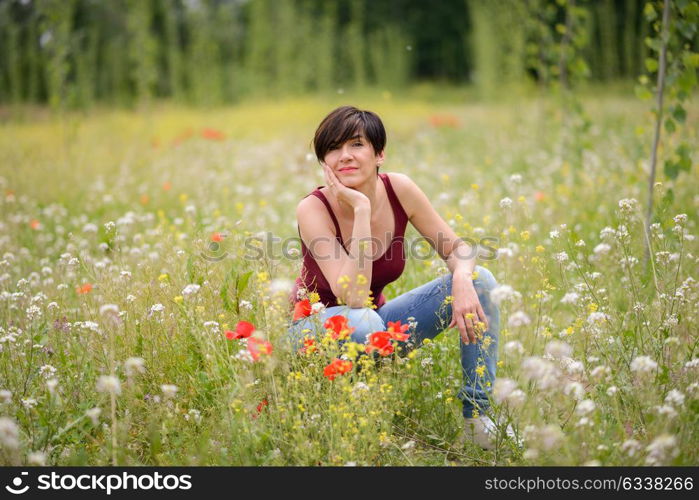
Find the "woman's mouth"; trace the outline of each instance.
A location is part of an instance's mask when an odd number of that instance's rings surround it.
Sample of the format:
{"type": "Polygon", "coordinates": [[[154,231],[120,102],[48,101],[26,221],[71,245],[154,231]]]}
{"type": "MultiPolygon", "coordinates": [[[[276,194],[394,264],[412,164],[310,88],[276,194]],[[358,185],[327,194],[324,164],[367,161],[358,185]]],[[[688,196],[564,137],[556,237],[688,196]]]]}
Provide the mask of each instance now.
{"type": "Polygon", "coordinates": [[[345,173],[349,172],[353,172],[358,170],[358,168],[356,167],[343,167],[338,170],[338,172],[345,172],[345,173]]]}

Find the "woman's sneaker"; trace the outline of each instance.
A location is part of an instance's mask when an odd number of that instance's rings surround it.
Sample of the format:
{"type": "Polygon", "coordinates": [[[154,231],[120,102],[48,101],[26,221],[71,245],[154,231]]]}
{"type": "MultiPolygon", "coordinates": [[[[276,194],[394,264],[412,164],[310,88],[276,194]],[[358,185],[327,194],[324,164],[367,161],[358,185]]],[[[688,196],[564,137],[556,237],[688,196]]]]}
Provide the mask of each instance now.
{"type": "MultiPolygon", "coordinates": [[[[465,418],[466,437],[485,450],[493,450],[497,439],[498,431],[497,427],[490,417],[483,415],[475,418],[465,418]]],[[[522,446],[521,439],[517,438],[512,428],[509,424],[506,429],[506,433],[507,437],[512,439],[515,444],[520,447],[522,446]]]]}

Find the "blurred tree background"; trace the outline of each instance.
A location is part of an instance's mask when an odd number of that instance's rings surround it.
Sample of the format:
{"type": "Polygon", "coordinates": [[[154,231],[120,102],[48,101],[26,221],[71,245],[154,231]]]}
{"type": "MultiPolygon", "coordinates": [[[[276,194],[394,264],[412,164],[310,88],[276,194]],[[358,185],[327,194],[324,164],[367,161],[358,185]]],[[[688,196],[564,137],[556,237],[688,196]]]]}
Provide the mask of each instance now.
{"type": "Polygon", "coordinates": [[[236,102],[249,96],[278,96],[374,87],[392,91],[416,82],[433,81],[451,84],[473,84],[484,93],[510,84],[538,86],[556,82],[566,86],[580,76],[590,81],[635,80],[644,70],[651,24],[644,14],[644,0],[376,0],[0,0],[0,103],[36,103],[79,108],[99,103],[129,107],[158,97],[196,105],[214,105],[236,102]]]}

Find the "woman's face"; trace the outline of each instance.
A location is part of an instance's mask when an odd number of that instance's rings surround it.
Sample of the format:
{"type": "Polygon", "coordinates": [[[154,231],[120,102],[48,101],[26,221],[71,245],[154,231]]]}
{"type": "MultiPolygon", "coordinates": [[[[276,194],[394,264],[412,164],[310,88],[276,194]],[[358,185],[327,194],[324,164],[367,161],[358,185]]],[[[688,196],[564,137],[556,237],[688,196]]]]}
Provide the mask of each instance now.
{"type": "Polygon", "coordinates": [[[383,152],[376,154],[371,143],[361,133],[330,150],[326,154],[324,160],[325,164],[331,169],[343,184],[349,187],[359,186],[372,176],[376,176],[376,168],[383,160],[384,156],[383,152]]]}

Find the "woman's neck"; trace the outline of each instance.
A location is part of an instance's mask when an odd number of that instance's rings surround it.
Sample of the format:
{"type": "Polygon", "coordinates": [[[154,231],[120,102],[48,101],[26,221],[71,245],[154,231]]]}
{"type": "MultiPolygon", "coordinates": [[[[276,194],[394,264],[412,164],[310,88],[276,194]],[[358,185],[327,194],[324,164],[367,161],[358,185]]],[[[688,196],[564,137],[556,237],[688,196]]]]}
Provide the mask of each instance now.
{"type": "MultiPolygon", "coordinates": [[[[377,206],[377,202],[379,198],[379,188],[378,175],[372,177],[362,184],[353,188],[363,194],[370,200],[371,212],[373,214],[377,206]]],[[[347,218],[354,218],[354,212],[352,208],[344,204],[339,205],[343,216],[347,218]]]]}

